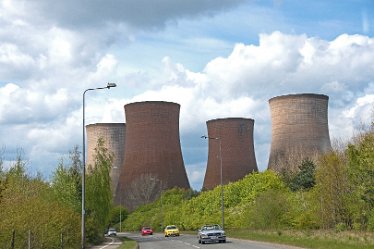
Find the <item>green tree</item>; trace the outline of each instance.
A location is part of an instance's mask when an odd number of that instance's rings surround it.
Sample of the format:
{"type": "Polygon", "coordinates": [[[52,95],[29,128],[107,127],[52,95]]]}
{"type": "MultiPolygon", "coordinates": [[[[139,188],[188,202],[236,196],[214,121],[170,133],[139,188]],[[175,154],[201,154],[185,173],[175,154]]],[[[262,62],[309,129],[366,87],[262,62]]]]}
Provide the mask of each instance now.
{"type": "Polygon", "coordinates": [[[273,228],[277,229],[283,227],[290,226],[291,222],[288,215],[288,211],[290,208],[290,204],[288,200],[288,192],[284,189],[269,189],[258,196],[251,206],[250,210],[251,216],[250,214],[251,219],[250,219],[249,223],[251,227],[263,229],[266,228],[273,228]]]}
{"type": "Polygon", "coordinates": [[[307,158],[307,159],[302,160],[301,164],[298,167],[298,171],[295,173],[286,171],[282,172],[282,178],[286,184],[292,191],[307,190],[311,189],[315,184],[315,169],[316,167],[313,161],[307,158]]]}
{"type": "Polygon", "coordinates": [[[96,243],[100,242],[103,238],[104,233],[109,223],[110,217],[110,213],[112,206],[112,200],[111,183],[110,172],[112,165],[113,157],[106,147],[102,138],[99,138],[95,150],[95,163],[92,167],[88,169],[88,173],[86,177],[86,203],[87,225],[87,238],[89,242],[96,243]]]}
{"type": "Polygon", "coordinates": [[[52,184],[52,188],[55,196],[57,200],[66,205],[70,207],[77,212],[80,212],[81,204],[81,190],[82,192],[81,184],[81,180],[82,164],[79,158],[79,151],[76,145],[73,150],[69,154],[70,160],[70,164],[67,166],[64,165],[63,159],[61,159],[59,164],[56,169],[53,175],[52,184]]]}
{"type": "Polygon", "coordinates": [[[112,227],[117,224],[124,221],[127,217],[129,213],[127,209],[125,207],[121,206],[116,206],[112,208],[110,212],[109,225],[110,226],[112,227]]]}
{"type": "Polygon", "coordinates": [[[26,163],[22,160],[21,156],[17,156],[17,160],[15,162],[5,174],[5,188],[3,192],[4,197],[0,205],[0,225],[1,229],[0,234],[6,236],[0,236],[0,248],[9,248],[9,238],[14,229],[16,232],[16,248],[26,248],[28,231],[32,235],[31,240],[32,248],[59,248],[59,239],[62,232],[65,236],[65,248],[78,248],[80,243],[79,229],[80,227],[80,215],[71,209],[67,207],[60,202],[55,200],[49,183],[43,181],[40,176],[34,177],[27,176],[25,168],[26,163]]]}
{"type": "Polygon", "coordinates": [[[315,197],[318,207],[316,210],[318,214],[320,225],[324,228],[332,228],[341,223],[347,226],[351,226],[351,214],[348,207],[348,197],[350,193],[350,188],[348,178],[348,173],[345,155],[336,151],[332,151],[327,153],[320,158],[316,172],[316,180],[315,197]]]}
{"type": "Polygon", "coordinates": [[[374,159],[374,124],[368,132],[362,134],[356,139],[356,143],[352,143],[348,145],[347,152],[349,171],[349,176],[351,181],[355,199],[352,203],[355,210],[356,217],[355,218],[355,222],[361,225],[362,229],[369,225],[370,230],[374,230],[374,159]]]}

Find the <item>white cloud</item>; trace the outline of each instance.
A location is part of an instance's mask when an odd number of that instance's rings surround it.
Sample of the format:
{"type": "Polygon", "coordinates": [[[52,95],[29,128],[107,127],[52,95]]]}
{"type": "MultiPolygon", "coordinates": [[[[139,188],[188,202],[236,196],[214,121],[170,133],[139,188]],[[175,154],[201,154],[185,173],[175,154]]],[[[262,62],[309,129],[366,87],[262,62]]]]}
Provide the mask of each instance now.
{"type": "MultiPolygon", "coordinates": [[[[213,118],[240,117],[255,119],[255,141],[257,161],[261,170],[265,169],[270,146],[271,132],[268,99],[277,95],[309,92],[326,94],[330,97],[329,108],[330,134],[334,137],[352,135],[361,121],[369,122],[367,113],[372,110],[374,87],[374,39],[369,36],[342,34],[331,40],[305,34],[285,34],[282,30],[292,30],[278,10],[249,5],[239,10],[238,20],[244,24],[239,25],[236,18],[237,12],[213,16],[224,8],[233,8],[246,1],[163,1],[157,6],[146,1],[89,1],[64,1],[54,4],[44,0],[30,1],[13,1],[5,0],[0,2],[0,76],[0,118],[2,143],[23,147],[32,164],[43,164],[41,156],[55,159],[76,144],[81,144],[82,120],[82,93],[87,88],[104,86],[108,82],[116,82],[118,87],[109,91],[91,92],[87,96],[86,123],[107,122],[124,122],[124,105],[129,102],[152,100],[172,101],[181,104],[180,129],[182,136],[206,132],[206,121],[213,118]],[[150,15],[139,15],[135,8],[142,8],[150,15]],[[261,31],[257,43],[250,35],[261,31]],[[184,62],[172,56],[187,58],[184,62]],[[159,32],[167,24],[166,32],[159,32]],[[188,65],[201,64],[192,69],[188,65]],[[270,16],[276,17],[276,21],[271,20],[270,16]]],[[[191,182],[202,181],[206,156],[198,149],[188,156],[200,158],[200,162],[188,159],[187,169],[191,182]]],[[[190,148],[196,148],[195,140],[191,138],[183,145],[190,148]]],[[[364,32],[369,25],[363,15],[364,32]]]]}

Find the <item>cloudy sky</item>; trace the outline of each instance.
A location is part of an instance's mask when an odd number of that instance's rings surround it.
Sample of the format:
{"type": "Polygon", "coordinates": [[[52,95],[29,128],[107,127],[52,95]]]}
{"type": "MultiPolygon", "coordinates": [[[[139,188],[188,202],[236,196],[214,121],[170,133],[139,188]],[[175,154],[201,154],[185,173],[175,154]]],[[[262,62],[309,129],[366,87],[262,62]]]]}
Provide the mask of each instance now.
{"type": "Polygon", "coordinates": [[[1,156],[7,168],[21,150],[31,175],[39,171],[48,179],[60,160],[74,145],[82,145],[82,94],[85,89],[105,86],[107,82],[117,82],[118,88],[91,92],[86,95],[86,124],[104,122],[125,122],[123,106],[129,102],[153,100],[171,101],[181,104],[180,126],[182,150],[190,183],[197,191],[201,188],[207,160],[207,141],[200,139],[201,134],[206,134],[206,121],[215,118],[236,117],[253,118],[255,122],[254,132],[255,151],[260,171],[266,170],[271,140],[271,123],[268,101],[271,97],[293,93],[316,93],[329,95],[329,124],[331,140],[347,139],[373,120],[374,96],[374,0],[368,0],[304,0],[114,0],[69,0],[59,1],[37,0],[0,0],[0,136],[1,156]]]}

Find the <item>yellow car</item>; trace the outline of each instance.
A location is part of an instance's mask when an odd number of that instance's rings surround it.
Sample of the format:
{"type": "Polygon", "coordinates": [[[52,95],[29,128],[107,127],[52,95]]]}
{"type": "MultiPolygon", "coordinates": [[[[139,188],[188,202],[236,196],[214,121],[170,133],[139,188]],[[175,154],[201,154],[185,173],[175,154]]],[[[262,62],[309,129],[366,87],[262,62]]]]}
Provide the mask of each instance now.
{"type": "Polygon", "coordinates": [[[165,237],[172,236],[179,236],[180,234],[179,229],[174,225],[168,225],[164,230],[165,237]]]}

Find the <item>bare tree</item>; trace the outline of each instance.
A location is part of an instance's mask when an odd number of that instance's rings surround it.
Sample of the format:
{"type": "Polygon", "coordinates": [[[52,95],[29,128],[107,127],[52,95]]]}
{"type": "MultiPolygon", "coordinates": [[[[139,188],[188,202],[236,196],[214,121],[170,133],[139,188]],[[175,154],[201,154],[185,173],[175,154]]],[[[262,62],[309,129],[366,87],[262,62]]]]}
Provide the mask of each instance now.
{"type": "Polygon", "coordinates": [[[126,194],[125,199],[129,208],[132,209],[137,207],[151,202],[159,198],[162,191],[164,187],[163,183],[157,176],[150,173],[146,173],[141,175],[137,178],[132,181],[129,187],[125,191],[126,194]]]}

